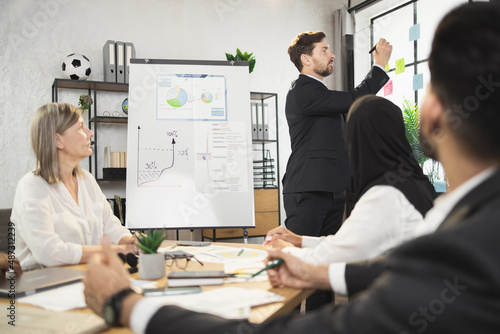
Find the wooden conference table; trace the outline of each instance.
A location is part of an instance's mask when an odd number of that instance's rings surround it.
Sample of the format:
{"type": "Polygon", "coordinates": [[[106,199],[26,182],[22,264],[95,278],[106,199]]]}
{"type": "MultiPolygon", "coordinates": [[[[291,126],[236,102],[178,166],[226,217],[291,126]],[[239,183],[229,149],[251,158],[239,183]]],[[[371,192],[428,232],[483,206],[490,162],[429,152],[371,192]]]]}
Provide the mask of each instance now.
{"type": "MultiPolygon", "coordinates": [[[[273,288],[268,281],[262,281],[260,282],[232,283],[216,286],[202,286],[203,291],[207,291],[227,286],[267,290],[285,297],[285,301],[260,306],[252,308],[249,321],[255,323],[260,323],[268,319],[271,319],[289,312],[295,308],[314,291],[312,290],[305,290],[282,287],[278,288],[273,288]]],[[[223,264],[219,263],[209,263],[205,262],[203,266],[196,261],[190,261],[186,270],[194,271],[195,270],[223,270],[223,264]]],[[[212,244],[224,246],[233,247],[240,249],[243,247],[257,249],[264,249],[263,245],[255,244],[223,243],[216,242],[212,244]]],[[[109,334],[129,334],[133,332],[128,328],[116,327],[118,328],[111,328],[103,332],[109,334]]],[[[89,309],[77,309],[69,312],[94,313],[89,309]]],[[[166,277],[158,280],[158,287],[166,286],[166,277]]],[[[76,269],[86,269],[86,265],[82,264],[68,267],[76,269]]],[[[4,304],[8,303],[8,299],[0,298],[0,304],[4,304]]],[[[164,246],[176,243],[178,241],[165,241],[164,246]]],[[[173,266],[166,268],[167,272],[178,269],[173,266]]],[[[138,274],[131,274],[132,278],[138,279],[138,274]]]]}

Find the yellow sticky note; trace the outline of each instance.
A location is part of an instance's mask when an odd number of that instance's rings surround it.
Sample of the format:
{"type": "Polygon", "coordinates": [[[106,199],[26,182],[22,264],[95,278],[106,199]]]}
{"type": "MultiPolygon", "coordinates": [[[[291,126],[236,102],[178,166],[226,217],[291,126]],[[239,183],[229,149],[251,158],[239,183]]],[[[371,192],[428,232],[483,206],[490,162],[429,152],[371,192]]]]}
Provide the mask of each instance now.
{"type": "Polygon", "coordinates": [[[389,69],[389,64],[387,63],[385,67],[386,72],[389,72],[390,68],[389,69]]]}
{"type": "Polygon", "coordinates": [[[405,63],[404,58],[403,58],[396,60],[395,64],[396,74],[399,74],[405,72],[405,63]]]}

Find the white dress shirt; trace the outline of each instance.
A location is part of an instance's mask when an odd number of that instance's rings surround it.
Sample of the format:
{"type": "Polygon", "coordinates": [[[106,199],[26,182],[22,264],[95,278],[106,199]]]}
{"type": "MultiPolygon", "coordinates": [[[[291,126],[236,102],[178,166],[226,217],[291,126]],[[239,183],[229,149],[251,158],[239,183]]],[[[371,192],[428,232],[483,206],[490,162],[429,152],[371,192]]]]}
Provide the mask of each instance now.
{"type": "MultiPolygon", "coordinates": [[[[410,238],[415,238],[426,234],[433,233],[441,224],[454,207],[463,197],[495,172],[496,168],[489,168],[466,181],[452,192],[442,195],[435,200],[433,208],[427,212],[423,223],[414,229],[413,234],[410,238]]],[[[339,294],[346,295],[348,291],[345,279],[345,269],[346,265],[345,261],[340,263],[334,263],[329,265],[329,277],[332,290],[339,294]]]]}
{"type": "Polygon", "coordinates": [[[423,217],[408,200],[401,191],[394,187],[386,185],[379,185],[371,188],[359,199],[349,217],[342,225],[337,234],[324,237],[302,237],[302,248],[290,247],[284,248],[283,251],[291,254],[310,264],[319,265],[340,262],[352,262],[374,258],[405,241],[412,238],[414,229],[423,223],[423,217]]]}
{"type": "Polygon", "coordinates": [[[100,245],[103,235],[107,235],[112,243],[117,244],[123,237],[131,235],[128,229],[121,225],[120,221],[113,213],[110,206],[95,179],[89,172],[84,170],[83,176],[77,176],[78,188],[78,205],[62,182],[51,184],[47,183],[44,179],[30,172],[23,176],[19,182],[16,191],[11,218],[16,228],[16,256],[20,261],[23,270],[28,270],[45,266],[54,266],[76,264],[80,262],[82,255],[82,245],[100,245]]]}

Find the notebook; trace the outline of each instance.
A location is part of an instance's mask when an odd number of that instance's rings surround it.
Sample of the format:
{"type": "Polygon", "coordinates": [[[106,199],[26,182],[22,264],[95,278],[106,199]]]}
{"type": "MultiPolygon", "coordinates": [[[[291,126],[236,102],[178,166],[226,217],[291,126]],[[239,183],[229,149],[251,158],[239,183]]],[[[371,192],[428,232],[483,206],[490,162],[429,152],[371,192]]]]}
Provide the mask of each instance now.
{"type": "Polygon", "coordinates": [[[0,296],[5,297],[18,297],[28,295],[47,289],[52,288],[80,280],[84,277],[86,272],[83,270],[79,270],[66,268],[54,267],[25,272],[21,275],[16,275],[13,273],[7,273],[5,278],[0,278],[0,296]]]}
{"type": "Polygon", "coordinates": [[[16,305],[16,311],[15,316],[8,317],[0,322],[0,333],[12,333],[27,334],[40,333],[63,334],[71,333],[74,334],[84,334],[99,333],[108,328],[104,320],[94,314],[89,313],[71,312],[61,312],[49,311],[34,307],[21,305],[16,305]]]}
{"type": "Polygon", "coordinates": [[[197,286],[202,285],[223,285],[225,276],[224,271],[176,271],[168,274],[167,279],[168,277],[167,283],[169,287],[197,286]]]}

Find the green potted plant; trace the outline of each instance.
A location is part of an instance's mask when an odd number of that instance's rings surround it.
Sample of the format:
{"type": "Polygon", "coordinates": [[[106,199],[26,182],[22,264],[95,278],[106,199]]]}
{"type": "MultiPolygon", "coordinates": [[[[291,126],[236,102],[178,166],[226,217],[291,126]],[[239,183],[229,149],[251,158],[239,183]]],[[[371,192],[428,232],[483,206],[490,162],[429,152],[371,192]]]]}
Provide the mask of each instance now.
{"type": "Polygon", "coordinates": [[[423,168],[425,161],[426,163],[429,159],[431,162],[430,170],[428,170],[428,175],[430,182],[434,184],[435,181],[438,180],[439,172],[439,163],[436,161],[429,158],[424,152],[420,144],[419,137],[420,110],[418,105],[414,102],[404,98],[402,106],[406,137],[413,151],[415,158],[421,167],[423,168]]]}
{"type": "Polygon", "coordinates": [[[80,95],[79,100],[78,107],[84,111],[89,109],[91,107],[89,106],[93,104],[93,101],[90,95],[86,94],[82,94],[84,95],[80,95]]]}
{"type": "Polygon", "coordinates": [[[233,61],[231,62],[240,61],[248,61],[249,63],[249,73],[253,73],[251,72],[253,71],[255,66],[256,60],[252,53],[246,53],[248,52],[242,53],[237,47],[235,55],[229,53],[225,53],[227,61],[233,61]]]}
{"type": "Polygon", "coordinates": [[[165,238],[165,234],[163,229],[159,230],[154,230],[150,229],[146,234],[142,233],[138,233],[137,238],[138,243],[137,246],[144,252],[139,255],[139,278],[144,279],[159,279],[165,275],[165,265],[164,254],[156,252],[165,238]]]}

